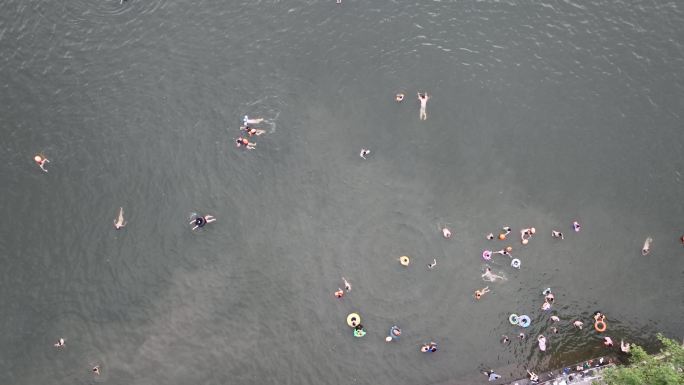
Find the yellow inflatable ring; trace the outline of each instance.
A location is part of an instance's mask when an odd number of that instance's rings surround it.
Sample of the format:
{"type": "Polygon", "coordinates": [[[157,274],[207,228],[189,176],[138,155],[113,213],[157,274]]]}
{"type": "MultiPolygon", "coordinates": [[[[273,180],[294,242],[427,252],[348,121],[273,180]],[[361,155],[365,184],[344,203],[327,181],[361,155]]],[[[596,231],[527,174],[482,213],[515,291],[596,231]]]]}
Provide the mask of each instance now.
{"type": "Polygon", "coordinates": [[[404,266],[408,266],[410,263],[410,258],[407,256],[403,256],[399,258],[400,263],[404,266]]]}
{"type": "Polygon", "coordinates": [[[347,322],[348,326],[352,327],[356,327],[357,325],[361,323],[361,319],[359,315],[356,313],[350,313],[347,317],[347,322]]]}

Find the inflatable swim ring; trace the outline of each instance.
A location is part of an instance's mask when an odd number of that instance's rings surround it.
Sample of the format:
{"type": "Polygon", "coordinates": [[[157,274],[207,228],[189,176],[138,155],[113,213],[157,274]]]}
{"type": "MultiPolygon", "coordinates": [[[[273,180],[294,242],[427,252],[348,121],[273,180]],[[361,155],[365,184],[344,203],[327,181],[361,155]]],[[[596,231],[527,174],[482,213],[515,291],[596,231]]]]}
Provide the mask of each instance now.
{"type": "Polygon", "coordinates": [[[606,321],[598,320],[594,323],[594,327],[597,332],[601,333],[605,331],[607,327],[607,326],[605,322],[606,321]]]}
{"type": "Polygon", "coordinates": [[[517,325],[519,322],[519,318],[517,314],[513,313],[509,316],[509,322],[513,325],[517,325]]]}
{"type": "Polygon", "coordinates": [[[511,261],[511,265],[513,268],[520,269],[521,265],[521,261],[520,260],[516,258],[511,261]]]}
{"type": "Polygon", "coordinates": [[[403,256],[399,258],[400,264],[404,266],[408,266],[410,263],[410,258],[407,256],[403,256]]]}
{"type": "Polygon", "coordinates": [[[400,338],[401,334],[401,329],[395,325],[391,327],[389,333],[387,341],[391,341],[391,340],[400,338]]]}
{"type": "Polygon", "coordinates": [[[356,325],[360,324],[361,320],[360,316],[356,313],[350,313],[347,317],[347,322],[348,326],[352,327],[356,327],[356,325]]]}
{"type": "Polygon", "coordinates": [[[482,254],[482,258],[485,260],[491,260],[492,252],[489,250],[484,250],[482,254]]]}
{"type": "Polygon", "coordinates": [[[521,315],[519,318],[519,320],[518,325],[524,328],[526,328],[530,326],[531,322],[531,320],[529,316],[525,315],[521,315]]]}

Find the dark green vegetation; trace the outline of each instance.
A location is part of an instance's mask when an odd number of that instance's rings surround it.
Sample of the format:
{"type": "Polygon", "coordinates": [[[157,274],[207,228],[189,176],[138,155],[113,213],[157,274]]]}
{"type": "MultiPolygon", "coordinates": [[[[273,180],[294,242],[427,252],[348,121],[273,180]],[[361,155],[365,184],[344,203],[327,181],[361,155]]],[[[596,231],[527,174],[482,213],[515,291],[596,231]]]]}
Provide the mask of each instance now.
{"type": "Polygon", "coordinates": [[[626,366],[607,369],[604,373],[603,382],[608,385],[640,385],[644,384],[655,385],[673,385],[684,384],[684,346],[673,340],[658,334],[659,341],[664,345],[659,355],[650,355],[638,346],[633,346],[631,350],[630,365],[626,366]]]}

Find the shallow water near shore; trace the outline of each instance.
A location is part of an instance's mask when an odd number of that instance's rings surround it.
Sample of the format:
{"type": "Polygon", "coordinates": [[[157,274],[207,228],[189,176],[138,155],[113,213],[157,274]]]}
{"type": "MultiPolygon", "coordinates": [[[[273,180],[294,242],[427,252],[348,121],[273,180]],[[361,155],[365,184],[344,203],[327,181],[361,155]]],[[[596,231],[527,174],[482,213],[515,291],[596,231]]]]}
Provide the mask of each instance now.
{"type": "Polygon", "coordinates": [[[609,337],[650,345],[656,332],[682,339],[684,292],[683,204],[684,10],[678,2],[539,1],[533,5],[514,1],[432,2],[295,1],[177,2],[172,0],[73,2],[7,0],[0,16],[0,103],[2,199],[0,309],[0,369],[7,384],[321,384],[442,384],[487,382],[479,371],[497,367],[504,380],[576,362],[605,352],[589,321],[594,310],[606,313],[609,337]],[[243,115],[266,118],[255,152],[235,148],[233,142],[243,115]],[[495,256],[489,265],[508,279],[501,282],[483,282],[481,251],[510,245],[523,267],[513,270],[507,257],[495,256]],[[519,329],[508,324],[509,313],[528,314],[533,320],[525,342],[515,339],[519,329]],[[349,312],[359,312],[368,335],[356,339],[344,321],[349,312]],[[187,222],[193,213],[213,214],[218,221],[192,233],[187,222]],[[418,121],[417,91],[428,91],[427,121],[418,121]],[[538,234],[524,248],[515,237],[520,228],[535,226],[538,234]],[[486,241],[485,234],[512,226],[510,241],[486,241]],[[546,286],[556,294],[553,312],[540,311],[546,286]],[[354,288],[341,301],[332,297],[345,276],[354,288]],[[129,225],[117,232],[111,225],[121,205],[129,225]],[[44,174],[31,159],[40,152],[51,160],[44,174]],[[397,342],[383,342],[394,323],[403,329],[397,342]],[[437,354],[419,354],[420,343],[438,342],[437,354]],[[476,303],[472,292],[486,285],[492,291],[476,303]],[[545,354],[535,346],[540,332],[549,340],[545,354]],[[559,335],[550,332],[552,313],[560,316],[559,335]],[[654,237],[650,255],[640,255],[646,237],[654,237]],[[446,241],[438,228],[447,223],[454,236],[446,241]],[[64,350],[51,347],[60,336],[67,339],[64,350]],[[586,323],[582,332],[570,326],[579,317],[586,323]],[[565,240],[552,239],[551,229],[564,231],[565,240]],[[95,379],[89,370],[99,363],[103,374],[95,379]],[[401,255],[412,257],[408,268],[397,263],[401,255]],[[507,347],[498,342],[504,333],[514,338],[507,347]],[[366,161],[357,156],[362,147],[372,150],[366,161]],[[408,95],[403,103],[393,101],[397,91],[408,95]],[[583,225],[579,233],[571,231],[574,219],[583,225]],[[435,258],[438,265],[430,271],[424,266],[435,258]]]}

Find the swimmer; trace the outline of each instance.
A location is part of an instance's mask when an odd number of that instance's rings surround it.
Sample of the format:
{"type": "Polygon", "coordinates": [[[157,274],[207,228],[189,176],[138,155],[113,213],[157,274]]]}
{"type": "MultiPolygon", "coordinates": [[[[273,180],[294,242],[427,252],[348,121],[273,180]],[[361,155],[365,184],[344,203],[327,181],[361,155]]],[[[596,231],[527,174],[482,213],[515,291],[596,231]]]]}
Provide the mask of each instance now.
{"type": "Polygon", "coordinates": [[[343,282],[344,281],[345,290],[348,292],[350,292],[352,288],[350,283],[343,277],[342,278],[343,282]]]}
{"type": "Polygon", "coordinates": [[[581,228],[580,224],[576,221],[574,221],[573,224],[573,228],[575,232],[579,232],[581,229],[581,228]]]}
{"type": "Polygon", "coordinates": [[[520,230],[521,236],[521,240],[523,244],[527,244],[530,237],[536,233],[536,230],[533,226],[532,228],[528,228],[520,230]]]}
{"type": "Polygon", "coordinates": [[[537,382],[539,379],[538,375],[531,371],[527,370],[527,372],[530,377],[530,381],[535,382],[537,382]]]}
{"type": "Polygon", "coordinates": [[[65,341],[67,341],[63,338],[59,338],[59,339],[54,345],[54,347],[56,347],[60,348],[65,346],[65,341]]]}
{"type": "Polygon", "coordinates": [[[557,334],[559,333],[558,329],[555,327],[551,327],[551,329],[552,333],[557,334]]]}
{"type": "Polygon", "coordinates": [[[336,0],[336,4],[341,4],[342,2],[342,0],[336,0]]]}
{"type": "Polygon", "coordinates": [[[554,315],[555,316],[551,316],[550,319],[554,322],[559,322],[560,320],[560,318],[559,317],[554,315]]]}
{"type": "Polygon", "coordinates": [[[628,343],[625,344],[623,340],[621,340],[621,351],[624,353],[629,353],[630,351],[630,344],[628,343]]]}
{"type": "Polygon", "coordinates": [[[427,264],[427,268],[429,269],[433,269],[436,265],[436,259],[433,258],[433,262],[431,264],[427,264]]]}
{"type": "Polygon", "coordinates": [[[401,329],[397,326],[395,325],[394,324],[390,330],[390,333],[385,339],[386,342],[391,342],[396,339],[398,339],[401,335],[401,329]]]}
{"type": "Polygon", "coordinates": [[[563,233],[555,230],[552,230],[552,236],[553,238],[557,238],[564,239],[563,233]]]}
{"type": "Polygon", "coordinates": [[[430,344],[425,344],[421,346],[420,351],[423,353],[433,353],[437,351],[437,344],[433,342],[428,343],[430,344]]]}
{"type": "Polygon", "coordinates": [[[370,150],[363,148],[362,148],[360,152],[359,156],[364,159],[368,159],[365,156],[370,154],[370,150]]]}
{"type": "Polygon", "coordinates": [[[96,375],[100,375],[100,367],[101,366],[97,365],[92,368],[92,372],[96,375]]]}
{"type": "Polygon", "coordinates": [[[340,288],[338,288],[338,289],[334,294],[336,298],[342,298],[344,295],[344,291],[340,288]]]}
{"type": "Polygon", "coordinates": [[[573,326],[578,328],[578,329],[582,330],[583,324],[584,323],[579,320],[575,320],[573,323],[573,326]]]}
{"type": "Polygon", "coordinates": [[[251,150],[255,149],[256,145],[256,143],[250,142],[245,138],[244,137],[240,137],[235,140],[237,148],[238,147],[244,146],[247,149],[251,150]]]}
{"type": "Polygon", "coordinates": [[[612,339],[609,337],[604,337],[604,345],[608,347],[612,347],[613,345],[612,339]]]}
{"type": "Polygon", "coordinates": [[[545,301],[550,304],[552,304],[554,301],[554,295],[550,292],[548,293],[547,293],[545,297],[545,301]]]}
{"type": "Polygon", "coordinates": [[[548,302],[544,302],[542,306],[541,307],[542,310],[547,311],[551,309],[552,305],[548,302]]]}
{"type": "Polygon", "coordinates": [[[526,337],[525,333],[524,332],[520,332],[522,333],[519,333],[518,337],[520,340],[524,340],[526,337]]]}
{"type": "Polygon", "coordinates": [[[396,102],[400,103],[401,102],[403,101],[405,96],[404,93],[397,93],[395,97],[396,102]]]}
{"type": "Polygon", "coordinates": [[[118,217],[114,221],[114,226],[117,230],[122,228],[126,226],[127,222],[124,220],[123,213],[123,209],[121,206],[120,209],[118,217]]]}
{"type": "Polygon", "coordinates": [[[493,282],[497,280],[506,280],[505,276],[501,275],[497,275],[493,273],[492,273],[491,269],[488,265],[485,269],[485,271],[482,275],[483,280],[491,282],[493,282]]]}
{"type": "Polygon", "coordinates": [[[684,245],[684,236],[683,234],[680,238],[680,242],[684,245]]]}
{"type": "Polygon", "coordinates": [[[265,120],[262,118],[258,118],[250,119],[246,114],[243,119],[243,124],[244,126],[248,126],[251,124],[258,124],[263,122],[265,120]]]}
{"type": "Polygon", "coordinates": [[[426,107],[427,103],[430,98],[430,96],[426,93],[422,93],[418,92],[418,98],[420,102],[420,120],[426,120],[427,118],[426,107]]]}
{"type": "Polygon", "coordinates": [[[488,240],[492,240],[496,237],[492,234],[494,233],[490,233],[486,235],[486,239],[488,240]]]}
{"type": "Polygon", "coordinates": [[[646,256],[650,251],[650,247],[653,240],[651,236],[647,237],[643,245],[642,250],[642,256],[646,256]]]}
{"type": "Polygon", "coordinates": [[[596,322],[601,321],[605,321],[605,315],[604,315],[599,311],[598,311],[594,313],[593,317],[596,322]]]}
{"type": "Polygon", "coordinates": [[[498,380],[501,376],[497,374],[492,370],[491,369],[487,371],[484,371],[483,374],[488,377],[488,381],[490,381],[490,382],[498,380]]]}
{"type": "MultiPolygon", "coordinates": [[[[513,258],[508,249],[511,247],[508,247],[508,248],[497,251],[492,252],[492,254],[499,254],[503,256],[508,256],[509,258],[513,258]]],[[[511,249],[512,251],[512,248],[511,249]]]]}
{"type": "Polygon", "coordinates": [[[34,158],[35,162],[38,164],[42,171],[46,172],[47,174],[48,170],[46,169],[45,168],[45,163],[49,163],[50,162],[48,159],[41,155],[36,155],[34,158]]]}
{"type": "Polygon", "coordinates": [[[265,130],[252,128],[245,126],[240,126],[240,130],[243,131],[245,131],[250,137],[256,135],[254,136],[259,136],[265,133],[266,132],[265,130]]]}
{"type": "Polygon", "coordinates": [[[446,227],[442,227],[442,233],[444,238],[448,239],[450,238],[452,234],[450,230],[445,226],[446,227]]]}
{"type": "Polygon", "coordinates": [[[512,231],[511,227],[505,226],[501,228],[503,229],[501,230],[503,230],[505,235],[511,234],[509,233],[512,231]]]}
{"type": "Polygon", "coordinates": [[[510,343],[510,340],[508,336],[506,335],[502,335],[501,341],[500,341],[502,344],[506,344],[510,343]]]}
{"type": "Polygon", "coordinates": [[[210,215],[205,215],[207,216],[199,216],[195,219],[191,221],[190,220],[190,224],[194,224],[194,226],[191,230],[195,230],[198,228],[204,227],[207,223],[211,223],[217,221],[215,220],[217,219],[210,215]]]}
{"type": "Polygon", "coordinates": [[[490,288],[486,287],[482,289],[480,289],[475,291],[474,295],[476,300],[478,300],[487,293],[491,291],[488,289],[490,288]]]}
{"type": "Polygon", "coordinates": [[[539,335],[538,338],[538,345],[541,351],[545,351],[546,349],[546,339],[543,335],[539,335]]]}

